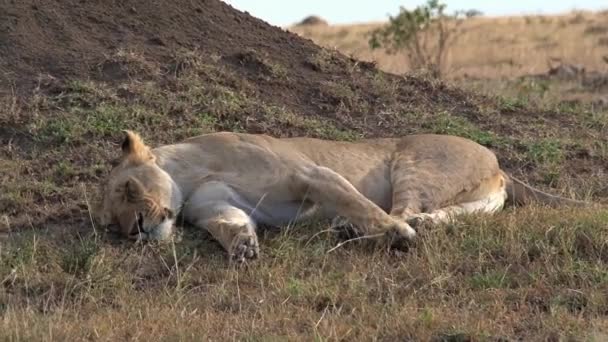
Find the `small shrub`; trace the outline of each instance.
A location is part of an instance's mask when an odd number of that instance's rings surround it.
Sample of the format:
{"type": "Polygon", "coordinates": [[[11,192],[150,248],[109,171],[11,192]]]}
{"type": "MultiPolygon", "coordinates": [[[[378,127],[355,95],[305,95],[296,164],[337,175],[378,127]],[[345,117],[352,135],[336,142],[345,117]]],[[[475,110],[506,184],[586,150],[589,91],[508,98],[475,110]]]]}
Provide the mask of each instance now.
{"type": "Polygon", "coordinates": [[[463,11],[458,11],[451,15],[445,13],[446,5],[437,0],[428,0],[426,4],[419,6],[412,10],[401,7],[398,16],[390,16],[388,25],[373,31],[369,40],[369,44],[372,49],[385,48],[387,52],[392,54],[403,52],[407,55],[411,69],[429,71],[434,77],[440,77],[442,72],[449,48],[458,34],[462,18],[477,16],[481,13],[475,10],[463,11]]]}

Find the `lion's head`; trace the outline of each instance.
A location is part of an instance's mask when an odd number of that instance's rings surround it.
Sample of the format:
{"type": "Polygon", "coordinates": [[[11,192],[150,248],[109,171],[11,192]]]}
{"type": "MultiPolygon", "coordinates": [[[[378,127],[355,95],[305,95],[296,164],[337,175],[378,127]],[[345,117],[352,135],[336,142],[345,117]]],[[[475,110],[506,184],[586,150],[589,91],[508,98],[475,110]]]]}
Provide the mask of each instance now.
{"type": "Polygon", "coordinates": [[[126,136],[122,146],[122,154],[119,164],[113,168],[103,189],[103,199],[99,208],[97,215],[101,224],[132,239],[138,238],[156,240],[166,239],[171,236],[181,196],[179,189],[170,176],[156,164],[156,159],[148,146],[146,146],[139,135],[130,131],[125,131],[126,136]]]}

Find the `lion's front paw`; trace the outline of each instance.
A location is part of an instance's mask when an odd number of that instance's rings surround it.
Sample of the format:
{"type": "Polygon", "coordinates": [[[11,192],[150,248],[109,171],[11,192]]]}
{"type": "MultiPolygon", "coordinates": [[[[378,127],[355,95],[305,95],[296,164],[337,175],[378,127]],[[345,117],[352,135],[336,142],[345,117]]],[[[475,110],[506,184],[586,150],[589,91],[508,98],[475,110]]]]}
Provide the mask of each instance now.
{"type": "Polygon", "coordinates": [[[239,263],[243,262],[247,259],[254,259],[258,257],[259,253],[259,246],[257,236],[254,231],[250,233],[241,233],[235,236],[231,245],[230,252],[230,259],[239,263]]]}
{"type": "Polygon", "coordinates": [[[393,230],[399,236],[408,240],[413,240],[416,236],[416,232],[408,223],[398,220],[397,220],[396,224],[393,230]]]}
{"type": "Polygon", "coordinates": [[[395,225],[385,234],[386,240],[387,238],[391,247],[396,248],[400,250],[407,250],[410,244],[416,237],[416,232],[410,225],[405,222],[401,221],[396,221],[395,225]]]}

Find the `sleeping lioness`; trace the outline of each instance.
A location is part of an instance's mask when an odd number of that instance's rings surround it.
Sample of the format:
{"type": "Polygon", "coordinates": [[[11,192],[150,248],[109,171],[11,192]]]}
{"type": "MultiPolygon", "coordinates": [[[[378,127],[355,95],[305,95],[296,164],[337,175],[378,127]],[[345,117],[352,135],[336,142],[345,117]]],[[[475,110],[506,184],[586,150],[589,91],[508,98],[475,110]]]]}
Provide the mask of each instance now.
{"type": "Polygon", "coordinates": [[[150,149],[136,133],[126,131],[120,163],[111,171],[99,212],[101,223],[117,230],[125,236],[136,239],[166,239],[171,236],[178,212],[191,224],[206,230],[226,249],[232,259],[239,261],[257,257],[259,252],[255,225],[264,224],[279,226],[315,216],[323,218],[345,217],[363,235],[411,240],[417,235],[411,224],[426,221],[436,223],[448,221],[461,214],[474,212],[493,213],[501,209],[507,200],[521,204],[533,199],[542,203],[579,205],[585,203],[546,194],[508,176],[500,169],[495,155],[485,147],[464,138],[442,135],[415,135],[391,139],[374,139],[357,142],[342,142],[305,138],[291,138],[277,139],[270,136],[222,132],[198,136],[176,144],[150,149]]]}

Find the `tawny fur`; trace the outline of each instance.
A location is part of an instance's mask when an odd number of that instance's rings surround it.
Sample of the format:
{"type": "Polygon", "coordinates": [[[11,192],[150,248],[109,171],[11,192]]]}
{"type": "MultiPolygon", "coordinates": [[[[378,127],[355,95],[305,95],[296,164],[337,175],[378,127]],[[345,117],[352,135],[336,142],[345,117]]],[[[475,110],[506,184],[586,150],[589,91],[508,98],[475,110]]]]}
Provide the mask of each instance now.
{"type": "Polygon", "coordinates": [[[507,198],[514,203],[527,203],[530,199],[549,204],[583,204],[543,193],[509,177],[500,169],[495,155],[485,147],[464,138],[442,135],[415,135],[391,139],[375,139],[358,142],[340,142],[306,138],[273,138],[268,136],[222,132],[193,137],[181,143],[150,149],[135,132],[126,132],[121,163],[113,169],[105,188],[100,217],[104,225],[115,223],[123,234],[133,238],[162,239],[169,237],[177,213],[181,212],[187,221],[209,231],[226,249],[232,258],[239,260],[257,257],[259,250],[255,229],[257,224],[283,225],[315,215],[323,218],[344,217],[360,229],[361,234],[411,239],[416,235],[409,223],[425,220],[443,222],[467,212],[495,212],[501,209],[507,198]]]}

